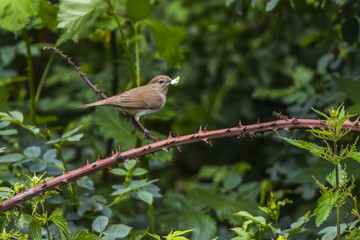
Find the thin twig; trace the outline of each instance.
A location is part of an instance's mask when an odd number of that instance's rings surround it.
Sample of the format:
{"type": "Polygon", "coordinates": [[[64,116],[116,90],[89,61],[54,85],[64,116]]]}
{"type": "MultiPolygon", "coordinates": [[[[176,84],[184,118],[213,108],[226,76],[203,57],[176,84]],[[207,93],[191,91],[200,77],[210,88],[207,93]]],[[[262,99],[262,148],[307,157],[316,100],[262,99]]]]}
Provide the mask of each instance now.
{"type": "MultiPolygon", "coordinates": [[[[54,47],[44,47],[44,50],[50,50],[55,52],[58,54],[68,62],[80,75],[84,80],[94,91],[97,94],[104,99],[108,98],[107,97],[103,92],[96,87],[96,85],[92,84],[90,80],[87,78],[86,74],[81,71],[80,67],[79,67],[71,60],[72,59],[63,53],[63,52],[58,49],[54,47]]],[[[151,135],[149,131],[138,122],[134,119],[134,117],[130,115],[125,111],[118,107],[114,108],[122,113],[128,120],[131,124],[135,126],[138,130],[142,132],[146,138],[154,142],[158,139],[157,138],[151,135]]]]}

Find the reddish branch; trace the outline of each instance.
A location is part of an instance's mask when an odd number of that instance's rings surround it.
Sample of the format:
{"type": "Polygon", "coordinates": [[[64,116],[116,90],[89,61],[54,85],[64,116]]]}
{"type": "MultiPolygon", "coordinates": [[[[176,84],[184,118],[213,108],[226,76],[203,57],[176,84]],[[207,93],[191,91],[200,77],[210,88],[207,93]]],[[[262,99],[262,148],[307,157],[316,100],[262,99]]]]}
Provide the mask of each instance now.
{"type": "MultiPolygon", "coordinates": [[[[92,84],[90,80],[87,78],[86,74],[81,71],[80,67],[77,66],[71,59],[71,58],[66,55],[61,51],[58,49],[54,47],[44,47],[45,50],[51,50],[57,53],[58,54],[68,62],[80,75],[84,80],[94,91],[97,94],[104,99],[108,98],[107,97],[103,92],[96,87],[96,85],[92,84]]],[[[127,118],[130,123],[134,125],[137,129],[143,133],[145,137],[153,142],[157,140],[157,138],[151,135],[149,131],[138,122],[130,115],[125,111],[118,107],[115,108],[120,112],[127,118]]]]}
{"type": "MultiPolygon", "coordinates": [[[[75,170],[67,172],[62,175],[52,179],[48,180],[41,184],[17,194],[0,203],[0,213],[11,209],[16,206],[20,206],[24,202],[47,191],[57,189],[59,190],[61,186],[65,185],[70,182],[75,182],[83,177],[100,170],[108,168],[109,169],[113,166],[121,162],[131,159],[135,159],[147,154],[163,150],[167,151],[170,147],[176,147],[180,151],[180,146],[196,142],[203,141],[210,144],[212,139],[231,137],[235,136],[242,137],[249,136],[254,138],[256,133],[263,135],[265,132],[272,131],[278,134],[278,130],[285,130],[291,132],[295,129],[325,129],[326,127],[323,120],[300,119],[293,118],[291,119],[287,119],[261,123],[260,122],[250,125],[242,125],[240,122],[236,127],[210,131],[200,129],[197,133],[189,135],[172,137],[171,135],[165,140],[155,142],[135,149],[131,149],[125,152],[116,151],[112,156],[104,159],[98,159],[94,163],[90,163],[75,170]]],[[[360,132],[360,125],[358,119],[356,121],[352,122],[348,120],[343,124],[343,128],[352,128],[352,131],[360,132]]]]}

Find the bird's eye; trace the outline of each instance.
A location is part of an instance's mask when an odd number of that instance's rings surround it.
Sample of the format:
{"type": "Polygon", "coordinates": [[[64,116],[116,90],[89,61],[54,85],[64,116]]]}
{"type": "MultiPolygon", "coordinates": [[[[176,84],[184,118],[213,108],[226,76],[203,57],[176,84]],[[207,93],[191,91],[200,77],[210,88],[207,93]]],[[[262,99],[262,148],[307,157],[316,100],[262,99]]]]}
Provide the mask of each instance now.
{"type": "Polygon", "coordinates": [[[165,82],[165,81],[161,79],[162,80],[159,80],[160,85],[161,84],[165,82]]]}

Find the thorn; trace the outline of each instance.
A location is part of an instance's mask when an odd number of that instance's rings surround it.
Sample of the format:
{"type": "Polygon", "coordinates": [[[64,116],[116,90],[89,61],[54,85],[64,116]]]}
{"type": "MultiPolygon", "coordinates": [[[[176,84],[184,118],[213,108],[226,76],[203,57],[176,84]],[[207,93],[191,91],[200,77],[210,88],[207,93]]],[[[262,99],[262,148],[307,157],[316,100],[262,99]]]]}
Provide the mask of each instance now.
{"type": "Polygon", "coordinates": [[[113,169],[110,167],[108,167],[108,170],[111,171],[113,169]]]}
{"type": "Polygon", "coordinates": [[[203,130],[203,132],[206,132],[204,133],[208,132],[207,129],[207,124],[206,124],[203,130]]]}
{"type": "Polygon", "coordinates": [[[202,132],[202,128],[201,124],[198,132],[200,135],[202,132]]]}
{"type": "Polygon", "coordinates": [[[100,159],[99,155],[98,154],[97,161],[101,160],[100,159]]]}
{"type": "Polygon", "coordinates": [[[134,148],[131,146],[129,150],[133,150],[134,148]]]}
{"type": "Polygon", "coordinates": [[[239,128],[243,127],[242,122],[241,124],[241,120],[239,120],[239,122],[237,126],[237,128],[239,128]]]}
{"type": "Polygon", "coordinates": [[[211,148],[212,146],[213,148],[212,141],[211,140],[208,140],[208,142],[211,148]]]}
{"type": "Polygon", "coordinates": [[[224,132],[230,132],[230,128],[229,128],[224,132]]]}
{"type": "Polygon", "coordinates": [[[133,159],[136,160],[138,162],[140,162],[138,158],[133,159]]]}
{"type": "Polygon", "coordinates": [[[182,152],[180,148],[180,146],[176,146],[177,150],[180,152],[182,152]]]}
{"type": "Polygon", "coordinates": [[[261,132],[262,139],[265,140],[264,134],[265,133],[261,132]]]}
{"type": "Polygon", "coordinates": [[[165,147],[163,147],[162,150],[166,152],[169,152],[167,148],[165,147]]]}
{"type": "Polygon", "coordinates": [[[290,132],[289,128],[284,128],[282,129],[288,132],[290,132]]]}
{"type": "Polygon", "coordinates": [[[253,133],[255,132],[250,132],[248,133],[251,138],[255,138],[257,136],[253,133]]]}
{"type": "Polygon", "coordinates": [[[115,155],[113,151],[112,152],[112,156],[114,156],[115,155]]]}
{"type": "Polygon", "coordinates": [[[89,161],[87,160],[86,166],[90,165],[89,164],[89,161]]]}
{"type": "Polygon", "coordinates": [[[171,130],[167,139],[173,139],[172,135],[170,134],[172,133],[171,130]]]}
{"type": "Polygon", "coordinates": [[[97,166],[96,162],[92,164],[92,168],[98,167],[97,166]]]}
{"type": "Polygon", "coordinates": [[[176,134],[176,138],[182,137],[180,135],[180,132],[178,132],[177,136],[176,134]]]}
{"type": "Polygon", "coordinates": [[[293,137],[293,133],[294,129],[289,129],[289,131],[292,137],[293,137]]]}
{"type": "Polygon", "coordinates": [[[258,117],[257,121],[257,125],[258,125],[262,124],[260,122],[260,117],[258,117]]]}
{"type": "Polygon", "coordinates": [[[278,135],[279,135],[279,131],[278,133],[277,129],[270,129],[273,131],[278,135]]]}

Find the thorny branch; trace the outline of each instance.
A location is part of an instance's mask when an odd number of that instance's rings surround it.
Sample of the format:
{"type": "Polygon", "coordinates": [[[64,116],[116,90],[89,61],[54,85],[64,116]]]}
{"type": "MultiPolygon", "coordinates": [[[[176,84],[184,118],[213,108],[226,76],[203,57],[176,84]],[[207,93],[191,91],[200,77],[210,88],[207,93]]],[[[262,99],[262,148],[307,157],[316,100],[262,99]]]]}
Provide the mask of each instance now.
{"type": "MultiPolygon", "coordinates": [[[[113,166],[121,162],[131,159],[136,159],[141,156],[159,151],[166,151],[172,147],[176,147],[180,152],[180,146],[197,142],[203,141],[211,145],[211,140],[221,138],[231,137],[235,136],[242,137],[248,136],[255,137],[257,133],[263,135],[265,132],[272,131],[278,134],[278,130],[284,130],[291,133],[294,129],[326,129],[325,120],[301,119],[293,118],[291,119],[284,119],[270,122],[260,123],[259,120],[256,124],[248,125],[242,125],[241,122],[235,127],[209,131],[205,129],[201,129],[196,133],[188,135],[172,137],[170,133],[168,138],[164,140],[155,142],[141,147],[123,152],[118,150],[110,157],[103,159],[98,159],[94,163],[89,163],[75,170],[67,172],[55,178],[47,180],[31,189],[27,189],[11,197],[0,203],[0,213],[7,211],[16,206],[21,207],[21,204],[34,197],[42,194],[47,191],[56,189],[60,191],[60,187],[71,182],[75,182],[83,177],[100,170],[108,168],[109,169],[113,166]]],[[[352,122],[348,119],[343,125],[343,129],[350,129],[354,132],[360,132],[360,124],[358,119],[352,122]]]]}
{"type": "MultiPolygon", "coordinates": [[[[71,59],[71,57],[69,57],[63,53],[63,52],[58,49],[54,47],[44,47],[44,50],[50,50],[55,52],[58,54],[68,62],[80,75],[84,80],[94,91],[97,94],[104,99],[108,97],[100,90],[87,78],[86,74],[81,71],[80,67],[77,66],[71,59]]],[[[130,115],[125,111],[118,107],[115,108],[124,115],[132,125],[134,125],[137,129],[143,133],[146,138],[154,142],[158,139],[157,138],[151,135],[149,131],[146,128],[136,121],[135,121],[134,117],[130,115]]]]}

